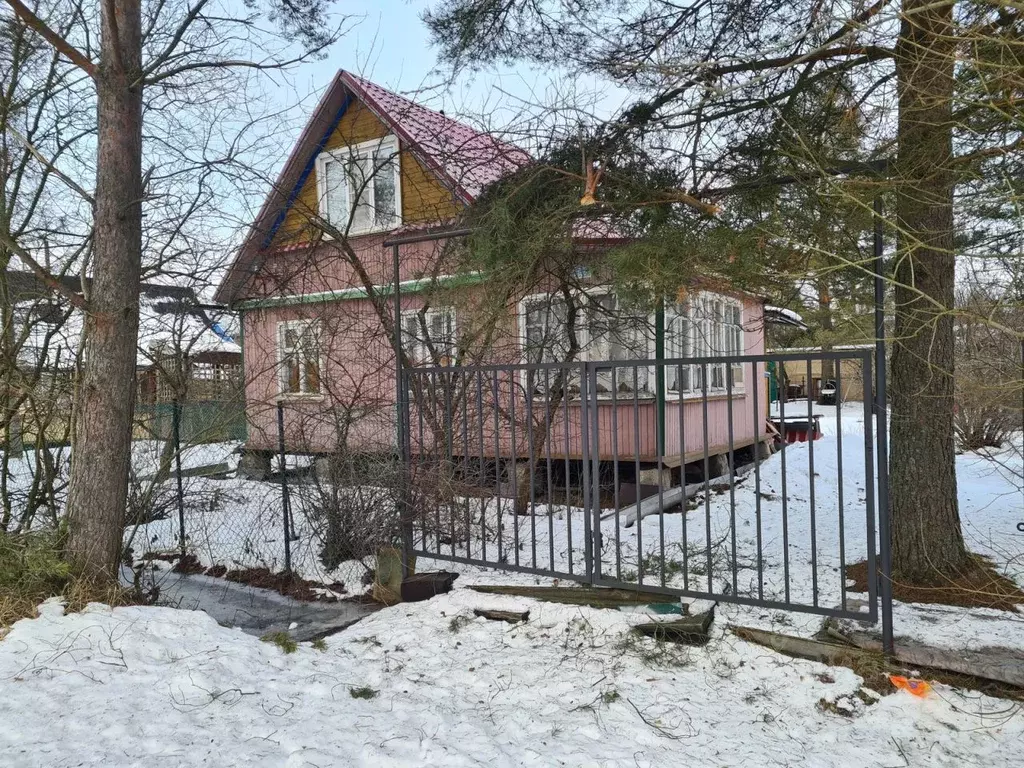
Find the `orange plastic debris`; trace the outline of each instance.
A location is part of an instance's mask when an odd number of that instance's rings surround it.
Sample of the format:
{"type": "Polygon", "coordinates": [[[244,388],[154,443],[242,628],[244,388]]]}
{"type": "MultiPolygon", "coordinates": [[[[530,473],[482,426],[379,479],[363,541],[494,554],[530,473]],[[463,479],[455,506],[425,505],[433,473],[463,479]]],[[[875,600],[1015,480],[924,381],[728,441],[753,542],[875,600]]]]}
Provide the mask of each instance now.
{"type": "Polygon", "coordinates": [[[924,697],[931,689],[930,684],[924,680],[914,679],[896,675],[890,675],[889,678],[892,684],[897,688],[905,690],[914,695],[920,697],[924,697]]]}

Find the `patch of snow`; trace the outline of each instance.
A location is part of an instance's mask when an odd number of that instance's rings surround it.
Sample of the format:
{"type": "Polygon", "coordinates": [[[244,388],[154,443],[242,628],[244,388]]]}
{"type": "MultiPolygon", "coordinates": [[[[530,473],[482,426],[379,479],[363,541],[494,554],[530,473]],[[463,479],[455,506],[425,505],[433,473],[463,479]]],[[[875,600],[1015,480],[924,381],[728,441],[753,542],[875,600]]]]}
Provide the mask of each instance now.
{"type": "Polygon", "coordinates": [[[326,652],[303,645],[293,654],[236,630],[224,629],[203,613],[162,608],[89,606],[84,612],[66,615],[58,603],[43,604],[40,618],[18,622],[1,644],[0,750],[5,768],[65,765],[117,767],[142,765],[299,766],[653,766],[681,765],[859,767],[917,765],[1009,765],[1015,762],[1024,722],[1005,701],[937,685],[925,700],[902,691],[866,705],[858,695],[863,681],[849,669],[790,659],[718,631],[705,649],[663,646],[628,632],[641,615],[455,591],[429,601],[386,609],[326,641],[326,652]],[[531,610],[528,623],[513,626],[472,616],[477,607],[531,610]],[[351,695],[367,688],[366,699],[351,695]]]}

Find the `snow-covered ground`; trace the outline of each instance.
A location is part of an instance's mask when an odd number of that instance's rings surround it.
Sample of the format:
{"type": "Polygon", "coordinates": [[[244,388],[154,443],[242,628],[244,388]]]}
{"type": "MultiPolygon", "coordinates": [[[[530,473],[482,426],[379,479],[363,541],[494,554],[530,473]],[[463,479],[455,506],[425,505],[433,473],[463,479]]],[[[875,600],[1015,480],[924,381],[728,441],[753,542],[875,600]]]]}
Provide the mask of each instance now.
{"type": "MultiPolygon", "coordinates": [[[[56,602],[45,604],[38,619],[20,621],[0,643],[0,765],[7,766],[265,766],[816,766],[1023,766],[1024,717],[1018,704],[940,685],[921,700],[903,692],[877,697],[852,670],[795,660],[740,640],[724,629],[729,622],[807,635],[820,627],[820,618],[797,613],[719,604],[709,645],[695,649],[654,643],[629,631],[645,615],[483,595],[465,588],[472,583],[548,583],[552,580],[421,558],[419,569],[444,568],[462,573],[454,592],[432,600],[385,609],[326,641],[326,651],[303,644],[294,654],[217,623],[204,613],[160,608],[94,606],[67,616],[56,602]],[[530,609],[529,622],[515,626],[474,617],[473,608],[530,609]]],[[[840,597],[838,478],[843,478],[846,562],[864,556],[865,452],[859,408],[823,417],[824,439],[786,449],[787,530],[791,597],[814,601],[809,559],[812,540],[819,559],[819,603],[829,606],[840,597]],[[816,502],[815,536],[810,536],[809,503],[812,477],[816,502]]],[[[279,566],[283,547],[279,485],[232,479],[186,478],[190,548],[207,564],[279,566]]],[[[756,557],[759,520],[766,593],[777,594],[786,587],[781,525],[782,455],[773,456],[735,488],[735,524],[727,491],[688,513],[687,541],[700,550],[710,528],[714,554],[712,577],[731,580],[732,530],[736,530],[737,563],[756,557]]],[[[1015,526],[1024,519],[1019,450],[991,456],[969,455],[957,459],[962,519],[971,549],[989,555],[1000,569],[1024,584],[1024,536],[1015,526]]],[[[896,605],[896,631],[950,648],[1024,645],[1024,618],[1006,612],[896,605]]],[[[631,567],[659,543],[663,525],[669,546],[682,541],[682,514],[674,513],[627,530],[605,521],[603,568],[631,567]]],[[[555,564],[564,569],[583,540],[582,511],[563,507],[533,519],[502,515],[504,537],[537,526],[542,563],[555,544],[555,564]]],[[[294,563],[303,575],[326,582],[350,577],[352,562],[328,572],[320,563],[315,521],[296,504],[294,563]]],[[[174,516],[142,526],[135,534],[136,551],[176,547],[178,530],[174,516]]],[[[493,502],[470,507],[475,531],[482,515],[490,553],[497,542],[497,509],[493,502]]],[[[758,589],[754,570],[740,568],[737,589],[758,589]]],[[[202,461],[219,462],[232,446],[204,449],[202,461]]],[[[687,578],[703,579],[701,556],[687,578]]],[[[483,539],[471,535],[469,547],[482,549],[483,539]]],[[[674,568],[668,580],[678,584],[683,574],[674,568]]],[[[518,555],[532,560],[528,545],[518,555]]]]}
{"type": "Polygon", "coordinates": [[[239,631],[223,628],[203,613],[168,609],[95,607],[65,617],[59,604],[44,604],[41,618],[19,622],[0,644],[0,762],[7,768],[50,766],[394,766],[803,766],[828,767],[1020,765],[1024,720],[1016,704],[938,685],[922,700],[903,691],[880,698],[862,688],[862,680],[849,669],[793,660],[725,634],[720,627],[706,648],[663,646],[628,633],[638,614],[548,604],[457,591],[433,600],[386,609],[327,641],[325,651],[303,644],[293,655],[239,631]],[[473,617],[473,608],[530,608],[528,624],[515,626],[473,617]]]}

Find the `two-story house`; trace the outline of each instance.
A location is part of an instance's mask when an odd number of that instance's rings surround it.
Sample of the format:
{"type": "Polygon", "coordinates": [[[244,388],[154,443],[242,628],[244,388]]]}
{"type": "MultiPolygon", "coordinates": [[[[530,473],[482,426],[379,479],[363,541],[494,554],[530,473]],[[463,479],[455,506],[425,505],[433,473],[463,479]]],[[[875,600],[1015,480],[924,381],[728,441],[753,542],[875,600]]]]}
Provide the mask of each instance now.
{"type": "MultiPolygon", "coordinates": [[[[436,239],[403,244],[395,276],[389,239],[456,226],[460,212],[494,182],[533,162],[525,151],[342,70],[332,81],[298,140],[215,297],[241,314],[248,431],[244,468],[264,475],[277,448],[279,403],[287,452],[327,456],[339,450],[394,451],[396,386],[391,297],[396,278],[400,286],[402,345],[409,363],[453,364],[464,332],[485,311],[494,318],[489,350],[473,358],[477,362],[530,363],[559,362],[572,352],[577,360],[636,360],[654,357],[656,345],[665,359],[763,353],[763,301],[714,281],[687,287],[666,302],[656,344],[654,314],[626,309],[612,287],[595,280],[570,298],[580,311],[568,313],[565,296],[543,282],[518,286],[498,312],[475,301],[489,277],[479,272],[449,272],[443,251],[451,243],[436,239]],[[565,327],[569,314],[577,319],[571,335],[565,327]]],[[[763,382],[763,364],[747,362],[739,364],[672,365],[655,377],[647,367],[634,368],[630,376],[597,375],[600,396],[627,394],[632,402],[611,405],[599,431],[601,452],[641,469],[674,470],[677,482],[683,466],[708,449],[714,457],[730,448],[753,450],[764,437],[765,396],[751,402],[752,391],[763,382]],[[613,437],[611,426],[614,409],[623,408],[622,426],[613,437]],[[655,427],[634,416],[642,410],[661,419],[655,427]]],[[[623,240],[612,229],[594,228],[575,237],[586,263],[623,240]]],[[[582,454],[574,403],[564,402],[566,457],[582,454]]],[[[499,426],[489,448],[473,449],[519,462],[518,449],[503,443],[499,426]]]]}

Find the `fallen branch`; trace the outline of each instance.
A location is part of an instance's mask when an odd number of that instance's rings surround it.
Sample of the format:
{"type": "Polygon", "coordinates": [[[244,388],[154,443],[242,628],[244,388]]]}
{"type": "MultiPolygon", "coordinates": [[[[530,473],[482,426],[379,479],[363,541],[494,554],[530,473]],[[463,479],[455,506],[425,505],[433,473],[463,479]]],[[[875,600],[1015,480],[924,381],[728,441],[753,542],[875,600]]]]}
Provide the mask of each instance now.
{"type": "Polygon", "coordinates": [[[709,629],[714,617],[714,603],[709,610],[702,613],[671,621],[659,622],[647,622],[635,625],[633,629],[639,633],[653,638],[657,640],[665,640],[690,645],[699,646],[706,645],[709,640],[709,629]]]}

